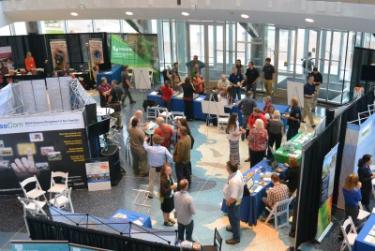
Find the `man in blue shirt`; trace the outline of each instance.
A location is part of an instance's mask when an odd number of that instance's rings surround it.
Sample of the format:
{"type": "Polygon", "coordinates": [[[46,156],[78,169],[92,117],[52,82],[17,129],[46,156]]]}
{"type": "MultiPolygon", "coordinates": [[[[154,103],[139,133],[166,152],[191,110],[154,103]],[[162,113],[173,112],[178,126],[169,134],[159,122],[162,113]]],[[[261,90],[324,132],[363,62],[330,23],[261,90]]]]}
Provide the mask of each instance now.
{"type": "Polygon", "coordinates": [[[307,82],[304,86],[304,100],[303,117],[302,115],[303,121],[307,115],[308,118],[312,128],[315,128],[315,126],[312,113],[312,109],[314,102],[315,91],[314,78],[311,74],[308,78],[307,82]]]}
{"type": "Polygon", "coordinates": [[[244,79],[242,73],[238,71],[237,67],[233,67],[232,70],[232,72],[229,77],[229,80],[231,84],[231,88],[230,86],[232,99],[234,101],[236,98],[237,95],[238,100],[241,100],[241,88],[244,82],[244,79]]]}

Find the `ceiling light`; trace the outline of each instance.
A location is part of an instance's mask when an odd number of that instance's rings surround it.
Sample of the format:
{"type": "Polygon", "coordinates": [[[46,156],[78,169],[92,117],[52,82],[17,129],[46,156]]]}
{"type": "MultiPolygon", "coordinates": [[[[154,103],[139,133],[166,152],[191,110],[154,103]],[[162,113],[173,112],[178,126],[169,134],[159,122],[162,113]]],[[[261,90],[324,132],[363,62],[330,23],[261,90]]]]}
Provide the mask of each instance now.
{"type": "Polygon", "coordinates": [[[77,16],[80,15],[76,12],[70,12],[70,15],[73,16],[77,16]]]}
{"type": "Polygon", "coordinates": [[[248,19],[249,17],[249,15],[245,14],[241,14],[241,17],[245,19],[248,19]]]}
{"type": "Polygon", "coordinates": [[[314,19],[310,18],[305,18],[305,21],[309,23],[314,23],[314,19]]]}
{"type": "Polygon", "coordinates": [[[126,11],[125,14],[129,16],[135,15],[134,14],[134,13],[130,11],[126,11]]]}
{"type": "Polygon", "coordinates": [[[185,16],[189,16],[190,14],[187,12],[181,12],[181,15],[185,16]]]}

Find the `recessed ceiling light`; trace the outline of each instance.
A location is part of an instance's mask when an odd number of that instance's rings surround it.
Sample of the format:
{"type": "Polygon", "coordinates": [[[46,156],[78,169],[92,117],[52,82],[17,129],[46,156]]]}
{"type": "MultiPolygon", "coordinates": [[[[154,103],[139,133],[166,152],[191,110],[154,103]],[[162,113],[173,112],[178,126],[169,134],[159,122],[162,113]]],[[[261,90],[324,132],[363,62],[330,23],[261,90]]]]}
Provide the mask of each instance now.
{"type": "Polygon", "coordinates": [[[314,19],[310,18],[305,18],[305,21],[309,23],[314,23],[314,19]]]}
{"type": "Polygon", "coordinates": [[[77,16],[80,15],[76,12],[70,12],[70,15],[73,16],[77,16]]]}
{"type": "Polygon", "coordinates": [[[248,19],[249,17],[249,15],[245,14],[241,14],[241,17],[245,19],[248,19]]]}
{"type": "Polygon", "coordinates": [[[181,15],[185,16],[189,16],[190,14],[187,12],[183,12],[185,11],[181,12],[181,15]]]}
{"type": "Polygon", "coordinates": [[[135,15],[134,14],[134,13],[130,11],[126,11],[125,14],[129,16],[135,15]]]}

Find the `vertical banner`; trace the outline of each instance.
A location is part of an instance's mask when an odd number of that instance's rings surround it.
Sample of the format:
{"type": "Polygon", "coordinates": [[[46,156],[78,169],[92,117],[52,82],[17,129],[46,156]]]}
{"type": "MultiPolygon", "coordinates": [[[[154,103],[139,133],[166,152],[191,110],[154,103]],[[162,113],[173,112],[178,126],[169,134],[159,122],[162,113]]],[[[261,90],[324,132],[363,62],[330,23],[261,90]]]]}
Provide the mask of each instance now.
{"type": "Polygon", "coordinates": [[[331,220],[332,216],[332,199],[334,187],[335,173],[336,164],[337,156],[338,144],[332,148],[330,152],[327,153],[323,161],[322,178],[321,191],[320,206],[318,214],[318,224],[316,238],[320,243],[333,225],[331,220]]]}
{"type": "Polygon", "coordinates": [[[92,67],[99,64],[104,64],[103,51],[102,41],[100,40],[89,40],[89,48],[91,64],[92,67]]]}
{"type": "Polygon", "coordinates": [[[53,67],[54,69],[61,70],[69,63],[69,59],[68,54],[67,44],[65,40],[51,40],[50,43],[51,53],[52,57],[53,67]]]}
{"type": "Polygon", "coordinates": [[[86,173],[88,189],[90,191],[106,190],[110,190],[111,188],[110,176],[109,163],[108,161],[103,161],[101,162],[100,161],[96,162],[86,163],[86,173]]]}

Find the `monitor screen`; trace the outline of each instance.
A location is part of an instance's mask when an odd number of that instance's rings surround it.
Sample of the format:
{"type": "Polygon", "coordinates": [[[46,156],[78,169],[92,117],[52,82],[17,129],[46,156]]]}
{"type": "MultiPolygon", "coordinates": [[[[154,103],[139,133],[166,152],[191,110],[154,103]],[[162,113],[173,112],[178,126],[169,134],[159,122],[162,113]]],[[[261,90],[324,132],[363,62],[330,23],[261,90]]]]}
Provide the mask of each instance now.
{"type": "Polygon", "coordinates": [[[105,134],[109,132],[110,126],[110,118],[106,118],[102,120],[88,126],[88,132],[91,138],[93,136],[97,136],[105,134]]]}
{"type": "Polygon", "coordinates": [[[375,66],[373,65],[363,65],[362,67],[361,76],[361,80],[364,81],[375,81],[375,66]]]}

